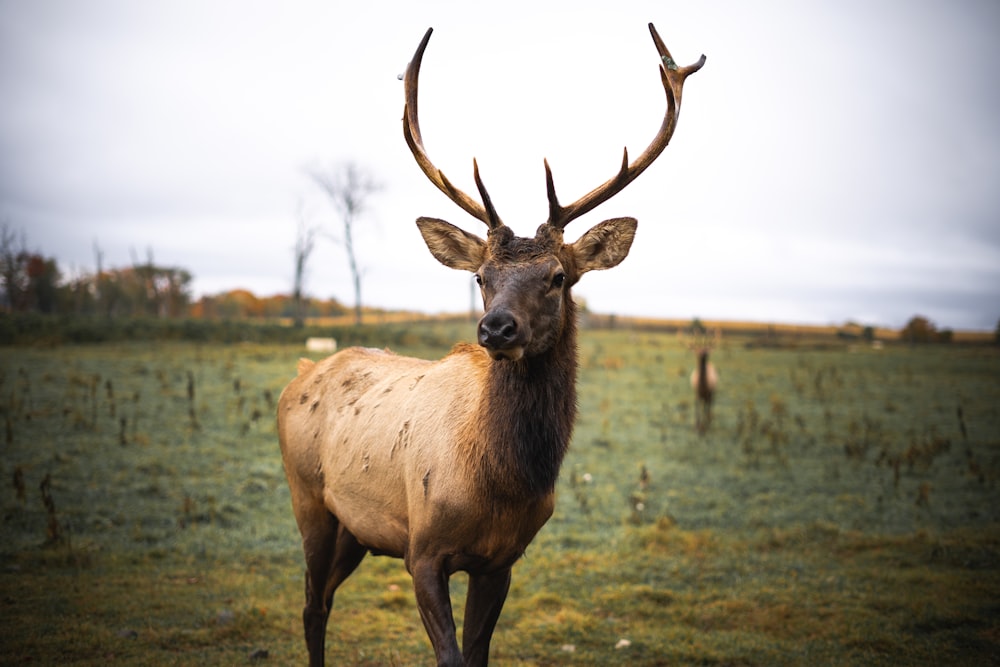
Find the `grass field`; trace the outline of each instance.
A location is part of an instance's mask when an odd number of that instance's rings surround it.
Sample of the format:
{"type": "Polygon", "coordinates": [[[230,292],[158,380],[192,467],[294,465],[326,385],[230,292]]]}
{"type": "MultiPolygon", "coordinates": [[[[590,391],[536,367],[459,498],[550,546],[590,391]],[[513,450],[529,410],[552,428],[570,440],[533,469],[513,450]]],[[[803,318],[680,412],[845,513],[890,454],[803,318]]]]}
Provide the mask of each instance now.
{"type": "MultiPolygon", "coordinates": [[[[624,331],[584,331],[581,340],[580,419],[559,483],[556,513],[514,569],[514,582],[493,640],[492,663],[498,665],[1000,665],[1000,352],[989,346],[748,348],[731,338],[712,357],[722,376],[714,423],[705,437],[695,435],[688,375],[694,361],[673,335],[624,331]]],[[[305,664],[301,624],[303,564],[275,436],[274,403],[304,350],[293,346],[147,344],[0,349],[0,403],[5,431],[0,492],[0,664],[174,665],[305,664]]],[[[433,654],[418,617],[408,576],[399,561],[371,556],[339,591],[328,634],[328,658],[334,665],[432,665],[433,654]]],[[[441,341],[471,337],[472,324],[422,325],[443,327],[441,341]]],[[[447,349],[426,346],[396,351],[434,358],[447,349]]],[[[455,576],[452,589],[456,609],[463,603],[465,577],[455,576]]]]}

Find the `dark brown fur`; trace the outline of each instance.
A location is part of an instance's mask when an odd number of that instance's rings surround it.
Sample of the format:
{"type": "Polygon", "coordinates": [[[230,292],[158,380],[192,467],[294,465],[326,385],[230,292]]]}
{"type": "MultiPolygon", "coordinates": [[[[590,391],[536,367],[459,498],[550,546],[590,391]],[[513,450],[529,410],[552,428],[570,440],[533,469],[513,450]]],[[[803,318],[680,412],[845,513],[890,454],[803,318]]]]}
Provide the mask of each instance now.
{"type": "Polygon", "coordinates": [[[536,357],[527,357],[516,363],[496,363],[491,366],[484,392],[486,398],[483,425],[484,446],[478,472],[485,497],[498,500],[535,497],[552,493],[571,437],[576,415],[576,377],[577,369],[575,308],[568,308],[562,337],[551,351],[536,357]]]}

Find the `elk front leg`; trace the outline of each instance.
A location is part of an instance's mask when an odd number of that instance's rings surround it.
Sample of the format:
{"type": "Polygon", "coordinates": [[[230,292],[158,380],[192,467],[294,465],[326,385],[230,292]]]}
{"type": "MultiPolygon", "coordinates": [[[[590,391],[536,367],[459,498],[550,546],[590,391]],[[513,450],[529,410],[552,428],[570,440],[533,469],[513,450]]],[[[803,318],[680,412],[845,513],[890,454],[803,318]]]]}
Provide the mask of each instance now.
{"type": "Polygon", "coordinates": [[[497,572],[486,574],[470,575],[463,627],[463,653],[466,666],[486,666],[488,662],[490,641],[509,589],[512,571],[508,568],[497,572]]]}
{"type": "Polygon", "coordinates": [[[458,647],[448,584],[448,575],[439,559],[415,560],[410,566],[418,609],[420,616],[435,652],[438,667],[461,667],[464,663],[458,647]]]}

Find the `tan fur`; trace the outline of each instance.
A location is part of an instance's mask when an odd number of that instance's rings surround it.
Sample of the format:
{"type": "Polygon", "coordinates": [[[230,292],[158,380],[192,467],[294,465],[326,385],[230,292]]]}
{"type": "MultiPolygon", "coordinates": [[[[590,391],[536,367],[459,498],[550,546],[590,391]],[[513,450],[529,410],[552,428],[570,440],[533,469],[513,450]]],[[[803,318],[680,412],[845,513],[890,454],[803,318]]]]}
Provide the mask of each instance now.
{"type": "MultiPolygon", "coordinates": [[[[702,391],[714,392],[718,382],[718,375],[713,364],[707,361],[706,368],[706,372],[705,376],[706,380],[705,385],[702,391]]],[[[690,381],[692,389],[698,393],[701,382],[701,375],[697,367],[690,373],[690,381]]]]}
{"type": "Polygon", "coordinates": [[[451,543],[452,559],[511,564],[551,513],[551,498],[507,523],[521,538],[497,545],[491,508],[469,482],[478,438],[477,426],[478,402],[468,399],[478,396],[489,357],[483,349],[464,344],[440,361],[431,362],[371,349],[349,348],[316,364],[299,362],[300,375],[282,392],[278,407],[278,426],[282,452],[297,514],[327,510],[338,517],[348,531],[373,552],[402,558],[428,547],[417,541],[431,525],[436,526],[434,539],[451,543]]]}

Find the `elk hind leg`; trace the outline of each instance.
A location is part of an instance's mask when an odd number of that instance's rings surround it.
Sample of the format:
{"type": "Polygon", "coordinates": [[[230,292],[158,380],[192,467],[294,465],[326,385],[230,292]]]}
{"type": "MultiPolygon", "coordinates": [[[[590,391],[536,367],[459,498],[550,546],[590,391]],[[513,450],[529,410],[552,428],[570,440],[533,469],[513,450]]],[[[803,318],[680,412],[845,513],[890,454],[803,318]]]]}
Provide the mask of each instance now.
{"type": "Polygon", "coordinates": [[[302,616],[310,667],[322,667],[325,660],[325,639],[327,624],[336,588],[354,571],[368,551],[357,542],[356,538],[340,524],[338,519],[324,509],[322,518],[309,524],[309,530],[303,528],[303,543],[306,559],[306,601],[302,616]]]}

